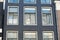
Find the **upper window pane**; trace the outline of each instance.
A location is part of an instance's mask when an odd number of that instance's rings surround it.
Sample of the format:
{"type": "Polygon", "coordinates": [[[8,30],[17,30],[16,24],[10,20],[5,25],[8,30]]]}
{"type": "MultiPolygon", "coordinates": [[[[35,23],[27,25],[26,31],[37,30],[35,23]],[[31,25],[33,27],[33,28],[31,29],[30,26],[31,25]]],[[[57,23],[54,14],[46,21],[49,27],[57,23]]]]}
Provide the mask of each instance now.
{"type": "Polygon", "coordinates": [[[41,0],[41,4],[51,4],[51,0],[41,0]]]}
{"type": "Polygon", "coordinates": [[[36,0],[24,0],[24,3],[31,4],[35,4],[36,2],[36,0]]]}
{"type": "Polygon", "coordinates": [[[28,8],[27,6],[24,10],[25,13],[36,13],[36,9],[31,7],[28,8]]]}
{"type": "Polygon", "coordinates": [[[18,0],[8,0],[8,3],[18,3],[20,1],[18,0]]]}

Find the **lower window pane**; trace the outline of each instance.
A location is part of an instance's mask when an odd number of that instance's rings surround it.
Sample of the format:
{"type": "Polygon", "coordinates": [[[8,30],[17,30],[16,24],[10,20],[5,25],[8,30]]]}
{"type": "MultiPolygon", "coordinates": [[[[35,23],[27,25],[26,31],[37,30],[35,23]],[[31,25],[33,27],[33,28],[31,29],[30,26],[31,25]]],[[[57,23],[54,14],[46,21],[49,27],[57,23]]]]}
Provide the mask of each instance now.
{"type": "Polygon", "coordinates": [[[36,24],[36,15],[34,14],[25,14],[25,19],[24,17],[25,21],[25,24],[29,24],[27,25],[32,24],[36,24]]]}

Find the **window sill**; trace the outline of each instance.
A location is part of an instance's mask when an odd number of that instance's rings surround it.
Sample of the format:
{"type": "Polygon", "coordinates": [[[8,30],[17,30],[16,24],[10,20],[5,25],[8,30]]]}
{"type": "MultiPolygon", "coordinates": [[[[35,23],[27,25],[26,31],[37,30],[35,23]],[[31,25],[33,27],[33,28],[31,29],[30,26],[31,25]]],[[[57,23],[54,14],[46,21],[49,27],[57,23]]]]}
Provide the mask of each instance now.
{"type": "Polygon", "coordinates": [[[24,24],[24,26],[37,26],[37,24],[24,24]]]}
{"type": "Polygon", "coordinates": [[[44,26],[53,26],[53,24],[49,24],[47,25],[41,25],[44,26]]]}

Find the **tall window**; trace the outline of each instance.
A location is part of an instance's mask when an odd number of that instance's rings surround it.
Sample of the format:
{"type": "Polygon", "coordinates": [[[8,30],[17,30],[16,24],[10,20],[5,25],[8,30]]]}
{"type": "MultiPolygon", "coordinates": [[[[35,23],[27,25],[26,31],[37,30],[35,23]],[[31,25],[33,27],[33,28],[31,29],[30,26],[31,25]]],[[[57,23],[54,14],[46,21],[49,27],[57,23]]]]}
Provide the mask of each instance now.
{"type": "Polygon", "coordinates": [[[37,20],[36,22],[37,18],[36,20],[36,14],[37,10],[36,12],[36,7],[24,7],[24,24],[28,25],[32,25],[37,24],[37,20]]]}
{"type": "Polygon", "coordinates": [[[36,2],[36,0],[24,0],[24,3],[31,4],[35,4],[36,2]]]}
{"type": "Polygon", "coordinates": [[[20,1],[18,0],[8,0],[8,3],[18,3],[20,1]]]}
{"type": "Polygon", "coordinates": [[[43,40],[54,40],[54,32],[50,31],[44,31],[43,34],[43,40]]]}
{"type": "Polygon", "coordinates": [[[37,40],[37,32],[35,31],[24,31],[23,34],[23,40],[37,40]]]}
{"type": "Polygon", "coordinates": [[[41,4],[51,4],[51,0],[41,0],[41,4]]]}
{"type": "Polygon", "coordinates": [[[16,31],[7,31],[7,32],[6,36],[7,40],[18,40],[18,32],[16,31]]]}
{"type": "Polygon", "coordinates": [[[42,15],[42,25],[53,25],[53,21],[52,14],[52,8],[50,7],[42,7],[41,11],[42,15]]]}
{"type": "Polygon", "coordinates": [[[18,15],[19,9],[18,11],[18,6],[9,6],[8,9],[7,21],[7,24],[10,25],[18,25],[18,15]]]}

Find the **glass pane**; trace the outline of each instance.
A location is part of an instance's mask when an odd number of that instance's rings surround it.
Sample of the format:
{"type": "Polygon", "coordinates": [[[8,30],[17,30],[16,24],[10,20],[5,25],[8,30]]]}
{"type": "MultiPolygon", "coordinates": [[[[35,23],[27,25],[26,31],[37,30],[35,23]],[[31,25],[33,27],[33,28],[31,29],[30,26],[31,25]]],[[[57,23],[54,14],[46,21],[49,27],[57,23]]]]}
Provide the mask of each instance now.
{"type": "Polygon", "coordinates": [[[24,23],[29,25],[30,24],[36,24],[36,8],[30,7],[25,7],[24,10],[24,14],[25,12],[24,16],[25,18],[24,19],[24,23]]]}
{"type": "Polygon", "coordinates": [[[14,16],[13,23],[14,24],[18,24],[18,16],[14,16]]]}
{"type": "Polygon", "coordinates": [[[43,33],[43,38],[53,38],[53,32],[51,33],[43,33]]]}
{"type": "Polygon", "coordinates": [[[34,8],[25,8],[24,11],[26,13],[36,13],[36,9],[34,8]]]}
{"type": "Polygon", "coordinates": [[[17,38],[18,37],[17,34],[18,33],[8,32],[7,34],[7,38],[17,38]]]}
{"type": "Polygon", "coordinates": [[[8,0],[8,3],[18,3],[18,0],[8,0]]]}
{"type": "Polygon", "coordinates": [[[26,24],[30,24],[31,20],[30,22],[31,18],[30,20],[31,15],[30,17],[29,14],[25,14],[24,17],[25,17],[24,20],[25,25],[26,24]]]}
{"type": "Polygon", "coordinates": [[[51,11],[51,8],[42,8],[42,13],[51,13],[52,9],[51,11]]]}
{"type": "Polygon", "coordinates": [[[18,8],[16,7],[9,7],[8,12],[18,12],[18,8]]]}
{"type": "Polygon", "coordinates": [[[46,4],[51,4],[51,0],[46,0],[46,4]]]}
{"type": "Polygon", "coordinates": [[[33,3],[33,4],[37,1],[33,0],[24,0],[24,3],[29,3],[29,4],[33,3]]]}
{"type": "Polygon", "coordinates": [[[36,38],[37,36],[36,35],[38,34],[34,33],[24,33],[24,38],[36,38]]]}
{"type": "Polygon", "coordinates": [[[41,4],[51,4],[51,0],[41,0],[41,4]]]}
{"type": "Polygon", "coordinates": [[[53,24],[52,13],[52,9],[49,7],[42,7],[42,12],[41,10],[42,16],[42,21],[43,25],[49,25],[53,24]]]}
{"type": "Polygon", "coordinates": [[[46,20],[46,15],[44,14],[42,14],[42,21],[43,25],[46,25],[47,21],[46,20]]]}
{"type": "Polygon", "coordinates": [[[45,0],[41,0],[41,3],[44,4],[45,4],[45,0]]]}
{"type": "Polygon", "coordinates": [[[36,24],[36,14],[31,14],[31,24],[36,24]]]}

